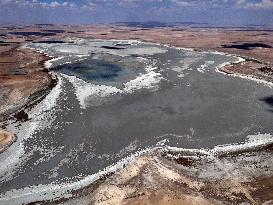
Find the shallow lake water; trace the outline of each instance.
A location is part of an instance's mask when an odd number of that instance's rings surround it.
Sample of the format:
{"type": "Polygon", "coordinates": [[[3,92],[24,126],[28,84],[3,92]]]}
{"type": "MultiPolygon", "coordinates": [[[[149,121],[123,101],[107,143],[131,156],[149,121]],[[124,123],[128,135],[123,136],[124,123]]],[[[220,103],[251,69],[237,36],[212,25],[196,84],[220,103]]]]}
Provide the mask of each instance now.
{"type": "Polygon", "coordinates": [[[33,108],[28,110],[30,120],[26,122],[10,122],[8,128],[16,133],[18,140],[4,153],[0,155],[0,200],[1,204],[15,204],[53,197],[53,193],[72,188],[79,188],[86,183],[85,179],[92,181],[92,176],[107,167],[143,149],[166,145],[174,147],[193,149],[210,148],[220,145],[244,142],[249,135],[257,135],[261,133],[273,133],[272,121],[273,117],[270,105],[263,100],[272,95],[272,89],[264,85],[248,80],[235,77],[231,77],[215,71],[216,67],[226,62],[234,62],[239,60],[235,57],[216,53],[199,52],[134,41],[110,41],[73,39],[74,43],[50,44],[42,43],[28,44],[27,47],[39,50],[55,57],[56,61],[51,61],[47,64],[59,78],[59,83],[44,100],[33,108]],[[113,49],[117,45],[124,49],[113,49]]]}

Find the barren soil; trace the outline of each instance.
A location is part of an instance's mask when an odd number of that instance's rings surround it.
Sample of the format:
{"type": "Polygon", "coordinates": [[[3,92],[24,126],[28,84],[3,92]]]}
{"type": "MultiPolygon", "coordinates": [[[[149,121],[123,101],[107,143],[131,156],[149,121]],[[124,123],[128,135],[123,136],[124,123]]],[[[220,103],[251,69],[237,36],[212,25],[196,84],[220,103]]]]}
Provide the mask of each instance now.
{"type": "Polygon", "coordinates": [[[1,114],[5,114],[14,112],[22,107],[30,101],[30,96],[49,85],[51,81],[50,75],[46,71],[44,73],[43,62],[49,58],[44,55],[40,54],[32,50],[20,48],[18,44],[10,44],[9,46],[0,46],[0,70],[1,94],[0,98],[1,114]]]}
{"type": "Polygon", "coordinates": [[[7,131],[3,130],[0,130],[0,153],[10,144],[15,140],[15,136],[11,133],[7,131]]]}

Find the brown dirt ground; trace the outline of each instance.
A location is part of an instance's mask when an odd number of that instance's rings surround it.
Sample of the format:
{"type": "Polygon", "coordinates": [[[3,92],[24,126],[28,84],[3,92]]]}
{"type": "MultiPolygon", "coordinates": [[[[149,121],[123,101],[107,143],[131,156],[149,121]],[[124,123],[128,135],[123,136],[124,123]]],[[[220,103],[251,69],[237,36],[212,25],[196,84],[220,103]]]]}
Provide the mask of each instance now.
{"type": "Polygon", "coordinates": [[[29,102],[29,99],[31,95],[49,85],[51,81],[50,76],[46,71],[44,73],[43,62],[49,58],[32,50],[19,48],[20,44],[10,44],[7,46],[0,46],[0,89],[2,93],[0,96],[0,114],[13,112],[19,109],[29,102]]]}
{"type": "Polygon", "coordinates": [[[7,146],[12,143],[15,139],[15,136],[11,133],[7,131],[3,130],[0,130],[0,152],[2,152],[6,146],[7,146]]]}

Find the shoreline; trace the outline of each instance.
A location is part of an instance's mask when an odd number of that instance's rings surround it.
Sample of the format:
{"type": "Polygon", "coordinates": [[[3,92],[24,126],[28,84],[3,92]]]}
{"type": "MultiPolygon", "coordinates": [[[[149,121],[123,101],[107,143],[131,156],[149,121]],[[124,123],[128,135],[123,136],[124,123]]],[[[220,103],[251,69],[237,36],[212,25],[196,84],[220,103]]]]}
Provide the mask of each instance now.
{"type": "Polygon", "coordinates": [[[272,87],[273,87],[273,80],[272,76],[268,76],[266,72],[258,71],[246,74],[246,73],[242,71],[245,67],[244,64],[254,63],[254,62],[259,64],[261,65],[265,65],[265,63],[260,61],[256,59],[250,59],[239,56],[235,56],[240,58],[244,59],[243,60],[233,63],[228,63],[222,66],[218,66],[215,71],[229,76],[236,77],[240,77],[240,78],[254,81],[258,83],[261,83],[267,86],[272,87]]]}
{"type": "MultiPolygon", "coordinates": [[[[44,54],[35,51],[38,57],[33,61],[29,63],[25,62],[28,65],[17,68],[20,69],[24,69],[27,73],[21,76],[26,79],[21,86],[20,81],[16,85],[17,75],[11,75],[8,70],[5,74],[0,74],[0,76],[3,80],[4,86],[7,80],[7,84],[6,87],[0,89],[9,89],[12,90],[1,98],[0,101],[1,102],[3,98],[6,101],[1,107],[0,119],[1,127],[4,131],[6,129],[7,123],[10,120],[24,121],[28,120],[28,114],[24,111],[29,109],[37,104],[42,101],[57,83],[57,79],[55,75],[50,72],[44,65],[50,58],[44,54]],[[32,80],[32,76],[36,76],[40,76],[37,80],[38,84],[31,85],[32,80]],[[13,98],[10,97],[15,90],[17,97],[13,98]],[[13,79],[16,82],[13,85],[13,79]],[[26,91],[23,90],[26,85],[26,91]],[[6,80],[5,76],[9,76],[6,80]],[[43,80],[38,80],[41,78],[43,80]]],[[[30,49],[24,48],[21,43],[14,49],[17,49],[25,55],[31,55],[34,53],[30,49]]],[[[0,152],[3,152],[16,141],[16,137],[13,137],[10,141],[0,152]]],[[[20,57],[16,56],[15,59],[17,58],[20,59],[20,57]]]]}
{"type": "MultiPolygon", "coordinates": [[[[166,148],[166,150],[165,151],[162,147],[156,149],[148,150],[142,154],[136,153],[138,154],[132,154],[133,159],[132,157],[126,164],[127,159],[123,159],[120,166],[119,163],[110,166],[110,168],[106,167],[104,172],[95,174],[94,175],[98,174],[98,178],[95,176],[97,179],[93,179],[93,181],[87,184],[85,188],[76,189],[70,192],[74,193],[72,192],[78,193],[82,191],[85,191],[86,187],[93,187],[93,186],[98,184],[103,183],[108,179],[108,177],[120,172],[126,167],[130,166],[139,160],[138,158],[142,158],[144,156],[143,155],[147,157],[153,156],[157,149],[161,150],[160,153],[171,152],[177,152],[170,158],[168,159],[173,160],[174,160],[175,155],[179,155],[184,152],[196,152],[194,151],[196,150],[186,150],[182,148],[166,148]],[[122,162],[125,161],[125,163],[122,162]],[[118,166],[117,167],[117,168],[114,167],[118,166]],[[167,150],[170,149],[169,151],[167,150]]],[[[197,152],[195,153],[200,152],[197,156],[201,154],[207,155],[207,151],[203,150],[203,154],[201,150],[196,151],[197,152]]],[[[59,58],[52,58],[52,59],[45,62],[51,62],[59,58]]],[[[232,64],[236,65],[241,63],[240,59],[238,62],[232,63],[232,64]]],[[[208,51],[196,51],[199,52],[203,52],[212,53],[214,52],[208,51]]],[[[174,48],[179,49],[183,49],[185,48],[177,47],[173,46],[174,48]]],[[[220,53],[218,54],[225,55],[231,55],[231,54],[220,53]]],[[[237,56],[233,55],[235,57],[240,58],[237,56]]],[[[42,54],[46,55],[46,52],[42,54]]],[[[65,197],[63,199],[65,202],[65,197]]],[[[142,151],[139,152],[142,153],[142,151]]],[[[230,62],[229,65],[231,64],[230,62]]]]}
{"type": "MultiPolygon", "coordinates": [[[[21,96],[15,99],[13,103],[10,99],[12,105],[2,105],[1,116],[2,117],[10,117],[8,116],[14,114],[22,109],[25,109],[25,107],[29,107],[28,104],[30,104],[37,99],[39,95],[43,95],[45,94],[41,94],[46,90],[47,87],[53,87],[52,82],[54,85],[54,78],[48,69],[46,69],[44,65],[50,58],[44,54],[38,53],[40,52],[35,51],[34,53],[37,54],[37,58],[42,58],[40,59],[35,59],[35,61],[30,63],[26,62],[24,62],[28,65],[20,67],[20,64],[18,69],[23,69],[27,70],[24,72],[30,72],[28,73],[21,74],[18,76],[23,76],[23,78],[26,74],[28,78],[32,78],[32,76],[37,74],[42,75],[43,79],[45,79],[45,82],[40,82],[42,83],[38,85],[34,85],[30,87],[31,90],[24,94],[21,90],[22,96],[21,96]],[[30,70],[35,66],[34,71],[30,70]]],[[[24,52],[26,56],[29,55],[34,55],[32,50],[25,48],[23,48],[21,44],[16,49],[20,49],[20,52],[24,52]]],[[[15,81],[18,74],[10,74],[7,70],[7,74],[2,74],[2,76],[8,76],[7,80],[11,81],[14,79],[15,81]]],[[[8,82],[7,87],[9,86],[13,86],[12,89],[17,89],[15,83],[15,86],[11,83],[8,82]]],[[[5,79],[6,81],[5,77],[3,80],[3,84],[5,85],[5,79]]],[[[1,117],[1,121],[3,121],[1,117]]]]}
{"type": "MultiPolygon", "coordinates": [[[[163,156],[167,151],[169,154],[163,157],[171,161],[176,161],[183,164],[183,165],[191,167],[192,161],[196,160],[202,155],[207,155],[208,151],[204,150],[186,150],[182,148],[176,148],[166,147],[165,150],[162,147],[154,150],[153,149],[142,155],[138,156],[130,163],[126,164],[126,166],[115,171],[102,176],[98,179],[89,185],[78,190],[75,190],[71,192],[74,196],[71,198],[66,199],[64,198],[56,201],[52,200],[44,202],[42,202],[46,204],[51,202],[53,204],[57,204],[72,200],[72,201],[82,197],[84,195],[88,195],[92,200],[96,200],[98,204],[127,204],[122,202],[123,200],[131,202],[127,203],[130,204],[135,204],[129,199],[138,200],[148,193],[133,194],[133,196],[128,195],[126,191],[126,185],[121,192],[124,193],[116,193],[118,188],[117,187],[121,186],[122,182],[117,182],[116,177],[122,174],[128,175],[128,170],[135,169],[136,164],[137,164],[145,158],[143,164],[149,163],[156,153],[160,152],[163,156]],[[99,196],[102,198],[97,198],[98,190],[101,186],[105,187],[107,194],[103,191],[103,196],[99,196]],[[191,153],[192,151],[197,155],[193,158],[187,156],[183,156],[183,153],[191,153]],[[117,184],[115,190],[111,190],[112,183],[117,184]],[[116,199],[120,202],[117,203],[116,199]],[[170,154],[172,152],[174,154],[170,154]],[[182,155],[182,157],[178,156],[182,155]],[[119,194],[116,196],[114,195],[119,194]],[[115,198],[118,197],[119,199],[115,198]]],[[[273,142],[270,141],[267,145],[267,143],[255,146],[250,143],[245,145],[242,149],[241,145],[225,145],[220,145],[216,147],[209,152],[214,153],[213,155],[217,153],[220,157],[231,156],[247,153],[258,152],[264,150],[272,149],[273,142]],[[234,146],[235,148],[230,150],[231,151],[224,152],[223,149],[225,146],[230,148],[234,146]],[[236,147],[240,150],[236,149],[236,147]]],[[[239,61],[232,63],[228,63],[218,70],[216,67],[216,72],[223,72],[223,74],[227,74],[221,69],[231,66],[239,66],[247,60],[238,55],[215,51],[198,50],[198,52],[214,53],[218,53],[222,55],[227,55],[237,57],[239,61]]],[[[256,203],[252,196],[246,191],[244,186],[240,182],[236,183],[243,188],[239,189],[243,195],[245,199],[254,204],[256,203]]],[[[198,199],[192,198],[196,203],[207,204],[211,204],[211,199],[201,198],[203,199],[197,198],[198,199]]],[[[258,78],[251,78],[247,75],[247,79],[251,80],[271,86],[271,82],[265,80],[260,82],[258,78]]],[[[167,199],[171,200],[170,204],[176,203],[181,204],[182,202],[180,199],[172,201],[174,199],[167,199]]],[[[243,74],[234,75],[234,77],[246,78],[243,74]]],[[[141,199],[138,204],[147,203],[146,199],[141,199]]],[[[171,46],[177,49],[184,49],[184,48],[173,46],[171,46]]],[[[138,177],[143,173],[139,173],[134,176],[138,177]]],[[[156,199],[152,199],[153,203],[155,203],[156,199]]],[[[186,204],[192,204],[189,200],[186,204]]],[[[172,45],[159,44],[166,46],[170,46],[172,45]]],[[[155,171],[148,169],[153,173],[155,171]]],[[[188,199],[183,199],[183,203],[184,201],[188,199]]],[[[162,161],[158,162],[159,165],[162,161]]],[[[165,170],[168,172],[171,170],[165,170]]]]}
{"type": "MultiPolygon", "coordinates": [[[[196,185],[210,183],[205,181],[217,181],[218,184],[222,180],[229,181],[231,173],[220,166],[222,159],[243,155],[248,155],[252,153],[257,153],[257,156],[263,158],[259,154],[260,150],[271,154],[273,149],[273,136],[264,134],[256,139],[250,139],[238,144],[229,144],[216,146],[211,149],[187,149],[165,146],[160,146],[137,152],[126,158],[121,160],[115,164],[110,166],[105,170],[93,175],[98,175],[98,178],[88,183],[85,178],[81,180],[84,185],[78,185],[83,187],[72,189],[69,191],[62,191],[64,195],[56,195],[54,199],[45,199],[42,201],[37,201],[34,203],[45,204],[58,204],[67,202],[72,203],[82,197],[84,202],[86,196],[95,204],[110,204],[115,205],[128,203],[121,203],[121,201],[129,201],[128,204],[131,204],[131,200],[143,197],[148,194],[124,193],[121,195],[117,195],[116,191],[111,189],[107,190],[107,187],[115,186],[115,188],[122,186],[125,191],[128,185],[138,187],[136,190],[143,189],[144,184],[134,183],[130,182],[143,175],[148,171],[156,175],[160,172],[158,184],[170,183],[177,188],[177,186],[187,186],[193,192],[200,191],[207,194],[200,201],[201,204],[212,204],[212,198],[208,197],[209,193],[205,190],[201,189],[196,190],[196,185]],[[219,176],[215,178],[195,176],[191,176],[191,170],[194,170],[196,165],[204,164],[205,168],[210,166],[212,160],[220,170],[227,175],[224,180],[219,176]],[[119,203],[116,203],[116,197],[121,197],[119,203]],[[102,191],[100,186],[104,187],[102,191]],[[149,168],[153,165],[153,169],[149,168]],[[183,181],[181,185],[181,180],[183,181]]],[[[230,202],[243,202],[241,199],[232,195],[228,200],[230,202]],[[237,198],[235,201],[232,196],[237,198]]],[[[245,195],[243,199],[251,201],[245,190],[240,188],[240,192],[245,195]]],[[[183,188],[181,195],[185,196],[190,195],[195,199],[195,194],[190,194],[183,188]]],[[[262,180],[265,176],[259,172],[260,176],[256,176],[255,179],[262,180]]],[[[183,203],[185,199],[178,198],[179,204],[183,203]]],[[[74,184],[80,183],[80,181],[71,184],[67,184],[68,187],[74,184]]],[[[49,186],[48,189],[52,191],[54,188],[49,186]]],[[[273,181],[273,174],[269,177],[273,181]]],[[[242,185],[246,182],[237,182],[242,185]]],[[[216,191],[211,186],[210,190],[216,191]]],[[[168,186],[168,189],[175,191],[168,186]]],[[[153,190],[153,192],[157,192],[157,190],[153,190]]],[[[199,200],[198,196],[195,200],[199,200]]],[[[88,178],[93,176],[86,176],[88,178]]],[[[157,189],[163,189],[159,187],[157,189]]],[[[186,204],[192,204],[189,202],[186,204]]],[[[232,184],[227,186],[232,186],[232,184]]]]}
{"type": "MultiPolygon", "coordinates": [[[[160,163],[166,164],[170,163],[165,161],[164,162],[164,157],[159,160],[151,153],[149,157],[144,154],[144,156],[139,156],[140,159],[136,159],[126,165],[119,165],[121,166],[120,170],[113,172],[108,173],[100,177],[86,187],[75,191],[77,198],[77,196],[81,197],[84,193],[90,196],[93,200],[97,200],[98,204],[103,204],[103,202],[108,201],[107,197],[103,195],[103,187],[105,188],[110,187],[108,195],[116,200],[117,200],[117,196],[124,199],[130,204],[138,204],[138,203],[133,201],[137,199],[143,200],[139,204],[145,203],[150,200],[157,203],[157,199],[150,194],[153,193],[160,198],[168,192],[171,197],[162,199],[163,201],[166,200],[172,201],[173,204],[181,204],[181,197],[184,201],[188,202],[184,204],[191,204],[190,199],[197,203],[206,204],[211,204],[211,199],[202,198],[199,194],[196,199],[196,194],[189,188],[191,194],[193,193],[192,198],[187,198],[185,195],[182,196],[175,192],[172,186],[177,188],[177,184],[172,182],[177,179],[177,175],[169,171],[173,169],[167,166],[168,170],[164,169],[166,173],[171,173],[174,177],[166,180],[166,176],[162,178],[161,177],[157,178],[158,170],[162,169],[160,163]],[[167,191],[169,189],[170,193],[168,191],[166,193],[156,190],[151,190],[151,193],[148,192],[149,189],[143,191],[136,194],[129,189],[128,190],[128,186],[134,186],[134,184],[146,176],[143,177],[150,169],[145,168],[145,166],[152,167],[152,174],[154,170],[156,174],[155,179],[161,179],[167,184],[166,189],[167,191]],[[137,166],[140,170],[137,176],[134,171],[134,177],[128,177],[128,174],[132,169],[136,169],[137,166]],[[123,175],[122,177],[123,181],[119,182],[114,178],[118,175],[119,176],[123,175]],[[125,174],[128,178],[125,181],[124,176],[125,174]],[[149,195],[148,199],[144,197],[149,195]],[[118,187],[123,187],[123,192],[122,189],[118,187]],[[82,191],[83,193],[78,193],[82,191]]],[[[251,74],[247,74],[242,71],[246,66],[241,64],[248,63],[252,64],[256,63],[261,65],[265,64],[258,60],[246,58],[246,62],[239,62],[235,64],[230,64],[216,70],[216,72],[220,72],[231,76],[236,77],[244,78],[258,82],[268,85],[272,88],[272,81],[268,81],[269,79],[261,73],[258,73],[257,76],[252,76],[251,74]],[[265,79],[259,78],[263,76],[265,79]]],[[[43,100],[52,89],[58,82],[51,79],[52,84],[37,91],[30,96],[29,103],[25,105],[21,108],[22,110],[27,109],[33,106],[43,100]]],[[[188,165],[193,163],[194,159],[183,157],[177,160],[184,165],[188,165]]],[[[204,52],[218,52],[225,54],[220,51],[213,51],[193,48],[193,50],[204,52]]],[[[250,193],[245,192],[244,187],[241,191],[246,195],[246,197],[251,203],[256,204],[252,201],[252,197],[248,198],[247,195],[250,193]]],[[[53,200],[41,202],[47,204],[51,204],[60,203],[57,201],[53,200]]],[[[187,183],[189,179],[193,180],[194,184],[198,183],[191,178],[185,180],[182,184],[185,183],[189,186],[187,183]]],[[[266,150],[271,150],[272,144],[268,144],[269,148],[266,146],[266,150]]],[[[231,56],[242,57],[235,54],[227,53],[227,55],[233,55],[231,56]]],[[[48,70],[47,69],[48,78],[53,77],[48,70]]],[[[241,186],[242,189],[241,183],[235,182],[236,186],[241,186]]],[[[113,204],[118,204],[117,201],[109,201],[113,204]]],[[[186,189],[182,189],[186,193],[189,191],[186,189]]],[[[53,60],[54,59],[47,60],[46,62],[53,60]]],[[[43,66],[45,67],[45,62],[43,62],[43,66]]],[[[143,187],[138,188],[143,190],[143,187]]],[[[180,47],[174,46],[172,46],[178,48],[180,47]]],[[[189,47],[184,49],[190,49],[189,47]]],[[[67,199],[62,199],[65,201],[67,199]]],[[[179,152],[181,153],[181,149],[179,152]]]]}

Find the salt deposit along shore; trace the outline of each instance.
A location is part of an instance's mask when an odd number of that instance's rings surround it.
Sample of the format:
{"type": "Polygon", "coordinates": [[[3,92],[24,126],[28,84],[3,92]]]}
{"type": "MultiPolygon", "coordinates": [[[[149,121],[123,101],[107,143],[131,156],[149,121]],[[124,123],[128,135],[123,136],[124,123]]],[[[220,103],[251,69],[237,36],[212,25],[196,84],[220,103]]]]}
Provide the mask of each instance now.
{"type": "Polygon", "coordinates": [[[183,204],[240,204],[244,203],[249,204],[272,204],[272,167],[270,164],[272,160],[272,146],[266,148],[266,144],[262,141],[271,136],[259,135],[254,141],[250,140],[244,144],[222,146],[221,148],[217,147],[211,150],[191,150],[169,147],[145,154],[139,157],[127,166],[106,178],[101,178],[96,184],[88,186],[84,189],[74,192],[74,199],[56,201],[56,204],[97,204],[101,205],[108,204],[160,204],[164,205],[183,204]],[[220,149],[223,156],[216,154],[220,149]],[[247,150],[250,144],[252,145],[252,150],[247,150]],[[260,146],[258,150],[254,148],[260,146]],[[257,165],[253,169],[253,164],[257,165]]]}
{"type": "MultiPolygon", "coordinates": [[[[65,198],[53,202],[47,201],[47,197],[40,204],[132,204],[219,204],[223,203],[230,204],[246,203],[251,204],[272,204],[272,151],[270,130],[262,132],[267,134],[252,132],[254,120],[249,125],[233,135],[223,135],[227,139],[242,135],[246,137],[245,142],[228,144],[218,144],[211,148],[195,149],[187,149],[164,145],[168,140],[175,139],[186,139],[190,141],[195,139],[195,135],[201,135],[197,127],[191,128],[184,134],[171,133],[157,136],[159,141],[163,139],[169,139],[160,143],[159,148],[141,155],[136,155],[137,158],[124,164],[125,168],[107,172],[99,177],[97,181],[89,185],[85,183],[85,188],[64,194],[65,198]]],[[[266,63],[266,69],[261,66],[264,62],[246,58],[247,54],[242,54],[228,49],[211,48],[208,50],[220,50],[224,52],[233,53],[244,57],[247,61],[219,68],[226,73],[236,72],[257,79],[263,79],[270,82],[270,64],[266,63]],[[250,66],[257,74],[244,72],[250,66]]],[[[45,147],[38,147],[38,138],[33,137],[33,150],[38,151],[43,157],[34,163],[45,162],[62,152],[66,153],[65,146],[57,146],[51,150],[51,143],[55,141],[59,143],[57,136],[63,136],[53,134],[55,138],[49,135],[49,141],[45,139],[45,147]]],[[[72,95],[62,93],[65,87],[69,81],[67,77],[61,77],[61,81],[53,92],[58,92],[53,108],[49,109],[53,117],[62,106],[68,110],[76,109],[80,113],[83,109],[76,106],[76,101],[71,102],[72,106],[65,105],[59,106],[60,100],[59,96],[70,99],[72,95]]],[[[43,119],[49,127],[55,119],[48,119],[47,109],[42,108],[47,105],[50,101],[39,104],[41,114],[30,113],[30,122],[23,122],[22,130],[28,127],[28,123],[39,127],[41,123],[39,117],[45,115],[43,119]]],[[[79,146],[72,149],[70,154],[55,167],[51,171],[53,172],[47,177],[52,179],[61,174],[60,170],[71,156],[77,156],[79,151],[84,150],[89,138],[84,143],[78,142],[79,146]]],[[[20,200],[16,201],[21,194],[26,195],[32,191],[30,186],[28,193],[28,188],[15,190],[8,192],[0,197],[4,205],[11,197],[18,205],[20,200]]],[[[162,83],[168,83],[167,76],[163,75],[158,68],[147,72],[155,72],[158,81],[154,81],[156,86],[151,91],[156,94],[162,83]]],[[[210,75],[209,68],[214,66],[216,62],[210,59],[196,69],[199,75],[210,75]]],[[[171,71],[178,72],[181,80],[187,80],[187,70],[191,71],[191,66],[172,66],[171,71]]],[[[123,84],[118,89],[116,98],[120,99],[122,92],[131,93],[131,88],[139,89],[133,85],[134,79],[128,79],[127,88],[123,84]]],[[[125,156],[134,150],[138,150],[138,142],[134,141],[117,155],[125,156]]],[[[99,126],[104,121],[113,122],[114,111],[104,110],[104,116],[95,126],[99,126]]],[[[44,185],[37,187],[45,196],[49,196],[54,185],[44,185]]],[[[87,108],[92,105],[83,98],[80,92],[75,90],[81,104],[87,108]]],[[[81,159],[86,164],[85,154],[90,160],[95,153],[87,151],[80,158],[70,162],[71,164],[81,159]]],[[[199,59],[203,56],[189,57],[192,53],[187,53],[185,60],[190,63],[197,63],[194,59],[199,59]]],[[[257,93],[263,85],[256,85],[250,82],[245,83],[253,88],[253,92],[257,93]]],[[[98,34],[91,32],[87,26],[86,31],[78,35],[88,35],[93,36],[98,34]]],[[[111,158],[110,154],[99,155],[101,160],[107,160],[111,158]]],[[[220,93],[210,91],[208,95],[219,97],[220,93]]],[[[143,31],[147,36],[143,34],[141,38],[147,41],[146,37],[150,35],[147,31],[143,31]]],[[[26,152],[25,159],[30,158],[33,153],[26,152]]],[[[137,80],[150,76],[143,73],[137,80]]],[[[193,82],[189,81],[184,88],[191,87],[193,82]]],[[[12,148],[3,153],[7,155],[12,153],[12,148]]],[[[234,79],[235,84],[241,81],[246,82],[242,79],[234,79]]],[[[22,133],[17,137],[20,139],[28,133],[22,133]]],[[[32,137],[30,137],[25,144],[32,143],[32,137]]],[[[9,176],[16,176],[15,168],[9,176]]],[[[220,73],[218,77],[228,82],[220,73]]],[[[212,119],[211,129],[216,128],[212,119]]],[[[60,122],[53,129],[63,126],[60,122]]],[[[69,187],[71,183],[67,182],[62,185],[69,187]]],[[[137,111],[141,112],[144,108],[139,106],[137,111]]],[[[169,108],[163,112],[173,113],[169,108]]],[[[264,105],[260,104],[256,107],[262,109],[264,105]]],[[[56,184],[56,196],[58,194],[58,184],[56,184]]],[[[33,136],[40,130],[33,130],[33,136]]],[[[170,43],[161,41],[157,43],[166,44],[170,43]]],[[[111,101],[105,100],[107,106],[111,101]]],[[[110,124],[112,128],[119,125],[110,124]]],[[[162,33],[170,31],[162,29],[162,33]]],[[[267,90],[265,94],[269,94],[271,90],[267,90]]],[[[204,50],[208,49],[201,43],[204,50]]],[[[62,38],[65,33],[56,38],[62,38]]],[[[126,111],[131,113],[131,107],[126,111]]],[[[71,123],[60,117],[66,123],[71,123]]],[[[73,91],[76,86],[69,88],[73,91]]],[[[259,115],[254,112],[251,116],[259,115]]],[[[38,202],[39,198],[32,197],[38,202]]],[[[113,38],[109,34],[106,38],[113,38]]],[[[96,32],[100,33],[99,26],[96,32]]],[[[122,106],[127,106],[128,101],[122,106]]],[[[257,99],[253,95],[251,99],[257,99]]],[[[265,129],[268,123],[264,123],[265,129]]],[[[50,66],[56,62],[52,61],[50,66]]],[[[245,107],[240,110],[244,112],[245,107]]],[[[11,125],[7,127],[14,129],[11,125]]],[[[19,139],[18,144],[22,145],[19,139]]],[[[82,167],[81,171],[87,168],[82,167]]],[[[57,61],[63,59],[59,57],[57,61]]],[[[128,36],[133,35],[129,32],[128,36]]],[[[103,88],[100,92],[104,92],[103,88]]]]}

